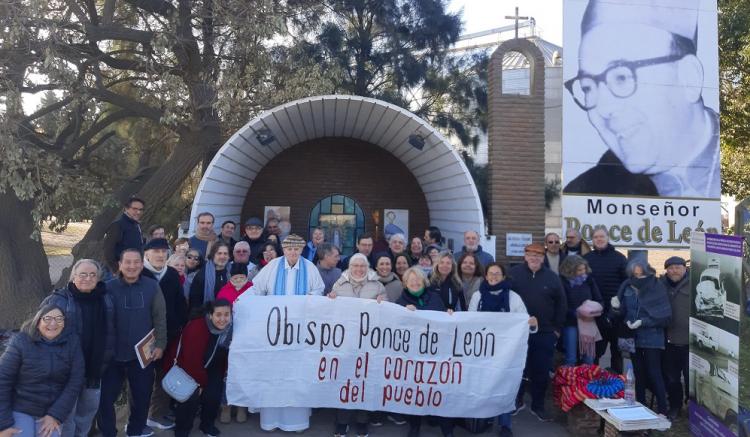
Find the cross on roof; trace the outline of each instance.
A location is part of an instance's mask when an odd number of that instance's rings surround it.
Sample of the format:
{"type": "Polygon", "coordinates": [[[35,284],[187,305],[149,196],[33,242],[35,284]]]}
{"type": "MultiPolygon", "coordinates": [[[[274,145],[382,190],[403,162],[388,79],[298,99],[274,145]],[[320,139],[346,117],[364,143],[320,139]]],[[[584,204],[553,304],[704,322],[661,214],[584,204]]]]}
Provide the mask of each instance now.
{"type": "Polygon", "coordinates": [[[515,38],[518,39],[519,20],[527,20],[531,17],[525,16],[519,16],[519,7],[515,7],[515,16],[505,16],[505,19],[508,19],[515,20],[515,38]]]}

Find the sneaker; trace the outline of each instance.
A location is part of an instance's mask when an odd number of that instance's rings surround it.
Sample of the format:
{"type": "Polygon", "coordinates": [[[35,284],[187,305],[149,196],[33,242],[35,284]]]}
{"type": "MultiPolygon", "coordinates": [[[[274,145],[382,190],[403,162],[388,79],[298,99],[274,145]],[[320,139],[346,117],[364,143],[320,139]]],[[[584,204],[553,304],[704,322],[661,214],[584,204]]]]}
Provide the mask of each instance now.
{"type": "Polygon", "coordinates": [[[531,411],[531,414],[535,416],[539,421],[544,422],[549,422],[553,420],[547,415],[546,411],[538,409],[533,409],[532,407],[531,411]]]}
{"type": "Polygon", "coordinates": [[[389,415],[391,414],[387,415],[387,419],[393,423],[400,426],[406,424],[406,420],[400,415],[389,415]]]}
{"type": "Polygon", "coordinates": [[[170,420],[165,417],[159,418],[147,418],[147,425],[152,428],[155,428],[161,430],[169,430],[175,428],[175,422],[170,420]]]}
{"type": "Polygon", "coordinates": [[[221,433],[221,432],[215,425],[212,425],[208,426],[202,426],[200,427],[200,431],[204,433],[207,437],[218,437],[221,433]]]}
{"type": "Polygon", "coordinates": [[[379,419],[371,419],[370,422],[370,426],[377,427],[383,426],[383,422],[379,419]]]}
{"type": "Polygon", "coordinates": [[[154,435],[154,433],[153,429],[149,426],[144,426],[142,430],[142,433],[140,437],[150,437],[154,435]]]}
{"type": "Polygon", "coordinates": [[[346,424],[340,424],[336,423],[335,428],[334,437],[346,437],[348,430],[348,425],[346,424]]]}
{"type": "Polygon", "coordinates": [[[512,430],[509,428],[504,426],[500,428],[499,433],[499,437],[512,437],[513,435],[512,430]]]}
{"type": "Polygon", "coordinates": [[[516,416],[519,412],[525,409],[526,407],[525,403],[522,400],[521,402],[516,404],[516,409],[513,411],[511,413],[512,416],[516,416]]]}
{"type": "Polygon", "coordinates": [[[669,410],[666,416],[670,421],[674,421],[678,416],[679,418],[680,410],[679,408],[674,408],[669,410]]]}

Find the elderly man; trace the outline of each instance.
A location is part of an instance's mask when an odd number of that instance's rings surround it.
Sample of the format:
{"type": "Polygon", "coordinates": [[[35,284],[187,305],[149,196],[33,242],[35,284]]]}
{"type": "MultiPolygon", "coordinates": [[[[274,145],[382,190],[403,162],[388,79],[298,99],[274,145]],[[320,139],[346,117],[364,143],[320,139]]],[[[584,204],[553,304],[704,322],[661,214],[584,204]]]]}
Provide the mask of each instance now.
{"type": "Polygon", "coordinates": [[[472,253],[477,257],[483,268],[494,262],[494,258],[491,254],[484,252],[480,244],[480,237],[478,231],[469,230],[464,233],[464,245],[461,250],[454,254],[454,258],[456,262],[466,253],[472,253]]]}
{"type": "Polygon", "coordinates": [[[512,289],[521,297],[531,317],[535,317],[538,323],[538,332],[529,336],[527,357],[523,381],[520,388],[517,403],[517,410],[524,409],[523,396],[527,385],[529,385],[532,399],[531,412],[541,421],[551,421],[550,417],[546,412],[544,403],[546,390],[549,383],[549,370],[552,366],[554,351],[566,318],[567,306],[566,296],[558,275],[545,267],[543,263],[545,251],[544,246],[536,242],[525,247],[524,258],[525,262],[512,268],[509,275],[512,279],[512,289]]]}
{"type": "Polygon", "coordinates": [[[554,272],[559,274],[559,266],[565,258],[567,254],[561,251],[561,240],[559,235],[553,232],[550,232],[545,237],[545,249],[546,249],[544,261],[544,265],[554,272]]]}
{"type": "Polygon", "coordinates": [[[338,280],[342,273],[341,269],[337,267],[340,261],[340,250],[335,245],[328,243],[322,243],[318,248],[318,260],[317,267],[325,285],[324,294],[330,293],[333,287],[334,283],[338,280]]]}
{"type": "Polygon", "coordinates": [[[282,231],[279,225],[280,222],[279,219],[273,217],[268,219],[267,220],[265,230],[268,235],[276,235],[280,240],[281,238],[282,231]]]}
{"type": "Polygon", "coordinates": [[[307,242],[304,249],[301,256],[313,262],[316,262],[315,256],[319,247],[324,241],[324,233],[322,228],[316,226],[313,230],[311,237],[311,241],[307,242]]]}
{"type": "Polygon", "coordinates": [[[110,224],[106,232],[103,244],[104,260],[111,273],[117,273],[121,253],[126,249],[141,249],[143,242],[142,232],[140,226],[140,220],[143,214],[145,203],[142,199],[135,197],[131,197],[127,202],[121,215],[117,220],[110,224]]]}
{"type": "MultiPolygon", "coordinates": [[[[291,234],[282,242],[283,256],[272,260],[255,276],[252,287],[248,290],[248,294],[263,295],[291,296],[298,295],[322,295],[325,287],[317,268],[308,260],[301,257],[302,250],[305,245],[305,240],[295,234],[291,234]]],[[[267,431],[271,431],[278,428],[284,431],[303,431],[309,427],[310,408],[287,407],[279,408],[261,408],[260,415],[261,428],[267,431]]]]}
{"type": "Polygon", "coordinates": [[[217,236],[213,229],[214,223],[214,215],[209,212],[202,212],[196,217],[197,225],[195,235],[189,238],[190,247],[198,250],[202,258],[205,259],[210,250],[211,245],[217,240],[217,236]]]}
{"type": "Polygon", "coordinates": [[[256,265],[250,260],[252,256],[250,245],[248,242],[243,240],[236,243],[232,252],[232,262],[230,262],[228,268],[231,269],[231,264],[236,263],[247,264],[247,271],[248,279],[252,279],[252,276],[256,274],[256,265]]]}
{"type": "Polygon", "coordinates": [[[242,240],[247,242],[250,246],[251,260],[254,264],[259,264],[262,258],[263,247],[268,235],[265,233],[261,219],[256,217],[251,217],[245,222],[244,229],[244,235],[242,240]]]}
{"type": "Polygon", "coordinates": [[[594,250],[584,256],[592,271],[592,276],[602,295],[605,309],[602,317],[597,319],[602,340],[597,342],[595,364],[599,364],[599,360],[604,354],[609,343],[611,356],[611,368],[618,373],[622,373],[622,355],[618,346],[618,330],[608,318],[611,298],[617,295],[620,286],[627,277],[626,269],[627,265],[627,258],[615,249],[609,242],[609,236],[605,228],[597,228],[594,232],[592,238],[594,250]]]}
{"type": "Polygon", "coordinates": [[[569,228],[566,232],[566,241],[564,247],[564,251],[566,255],[577,255],[584,256],[591,251],[591,247],[589,245],[586,241],[582,239],[581,233],[577,229],[569,228]]]}
{"type": "Polygon", "coordinates": [[[696,55],[699,0],[652,0],[648,2],[635,2],[628,0],[590,0],[581,23],[581,41],[578,54],[579,70],[576,76],[564,83],[579,107],[587,113],[588,119],[608,148],[597,164],[567,184],[565,193],[581,193],[711,198],[720,197],[718,114],[705,106],[702,95],[704,67],[696,55]]]}
{"type": "Polygon", "coordinates": [[[115,326],[115,346],[114,357],[103,374],[101,386],[101,396],[97,424],[104,437],[116,437],[117,429],[114,405],[121,393],[123,382],[127,377],[129,389],[129,407],[130,413],[126,431],[127,436],[134,437],[153,434],[146,424],[154,379],[154,362],[142,368],[136,356],[135,345],[153,329],[155,338],[152,358],[157,361],[161,358],[167,342],[167,329],[165,300],[157,281],[141,274],[143,269],[143,260],[141,252],[135,249],[127,249],[122,252],[119,267],[119,276],[106,283],[107,292],[111,294],[114,302],[115,326]]]}
{"type": "Polygon", "coordinates": [[[667,330],[667,340],[666,349],[663,358],[663,371],[665,378],[669,403],[668,417],[673,420],[678,416],[683,404],[684,397],[689,391],[687,386],[689,379],[688,371],[689,367],[689,319],[691,303],[690,298],[690,281],[685,259],[677,256],[673,256],[666,260],[664,265],[666,272],[659,280],[663,283],[668,293],[672,310],[672,317],[667,330]],[[685,386],[684,391],[680,378],[684,378],[685,386]]]}
{"type": "MultiPolygon", "coordinates": [[[[167,334],[167,343],[177,343],[182,329],[187,322],[188,316],[187,303],[184,297],[183,291],[178,272],[174,268],[167,266],[169,245],[166,239],[158,238],[149,241],[144,247],[144,268],[141,275],[157,281],[164,297],[166,312],[167,334]]],[[[168,418],[169,412],[170,397],[162,390],[161,383],[164,375],[161,365],[156,365],[156,376],[147,426],[164,430],[174,428],[174,422],[168,418]]]]}

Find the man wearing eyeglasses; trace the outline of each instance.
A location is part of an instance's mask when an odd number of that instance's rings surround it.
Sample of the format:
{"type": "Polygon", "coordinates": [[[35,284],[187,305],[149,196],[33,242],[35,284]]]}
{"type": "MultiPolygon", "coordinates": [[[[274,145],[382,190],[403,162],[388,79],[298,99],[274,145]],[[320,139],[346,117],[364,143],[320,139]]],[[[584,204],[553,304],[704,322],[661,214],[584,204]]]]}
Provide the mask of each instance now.
{"type": "Polygon", "coordinates": [[[590,0],[583,16],[579,52],[579,71],[575,77],[565,82],[565,86],[609,149],[599,160],[597,164],[568,183],[563,191],[573,193],[718,198],[720,192],[718,130],[718,115],[704,104],[702,94],[704,74],[702,62],[696,56],[697,40],[698,0],[653,0],[645,5],[623,0],[590,0]]]}

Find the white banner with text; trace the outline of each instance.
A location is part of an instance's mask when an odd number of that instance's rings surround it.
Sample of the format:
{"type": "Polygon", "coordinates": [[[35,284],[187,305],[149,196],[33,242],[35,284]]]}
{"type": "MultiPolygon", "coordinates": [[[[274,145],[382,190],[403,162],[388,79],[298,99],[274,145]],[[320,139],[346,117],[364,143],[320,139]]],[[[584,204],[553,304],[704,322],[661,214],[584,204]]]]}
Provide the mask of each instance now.
{"type": "Polygon", "coordinates": [[[461,312],[450,314],[432,311],[412,311],[395,304],[362,299],[341,297],[335,299],[319,296],[243,296],[234,304],[234,333],[229,355],[227,398],[229,404],[256,408],[271,407],[317,407],[355,409],[453,417],[490,417],[513,410],[525,363],[529,328],[527,314],[514,313],[461,312]]]}

